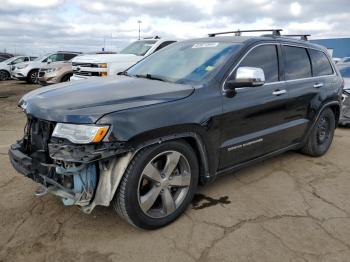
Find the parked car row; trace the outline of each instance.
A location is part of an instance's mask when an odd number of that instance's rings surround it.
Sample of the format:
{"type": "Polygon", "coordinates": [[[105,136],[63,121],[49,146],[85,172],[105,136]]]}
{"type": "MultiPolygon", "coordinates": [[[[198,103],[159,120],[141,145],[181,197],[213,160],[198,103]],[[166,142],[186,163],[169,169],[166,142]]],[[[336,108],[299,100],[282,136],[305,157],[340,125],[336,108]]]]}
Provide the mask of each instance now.
{"type": "Polygon", "coordinates": [[[16,56],[9,58],[0,63],[0,80],[6,80],[10,79],[12,74],[12,70],[17,64],[25,62],[33,61],[37,58],[36,57],[30,56],[16,56]]]}
{"type": "Polygon", "coordinates": [[[116,74],[125,70],[145,57],[146,57],[177,41],[173,39],[162,39],[157,36],[153,38],[149,38],[133,42],[117,54],[97,55],[87,55],[76,57],[73,61],[73,76],[70,80],[80,80],[95,77],[106,77],[116,75],[116,74]]]}
{"type": "Polygon", "coordinates": [[[23,80],[29,83],[38,83],[42,85],[46,85],[69,81],[81,80],[96,77],[103,77],[114,76],[123,71],[144,58],[177,41],[173,39],[162,39],[157,36],[152,38],[147,38],[133,42],[117,54],[109,53],[83,54],[79,52],[73,52],[61,51],[54,53],[48,54],[36,59],[32,57],[19,57],[11,58],[2,64],[0,68],[0,80],[6,80],[11,77],[18,80],[23,80]]]}
{"type": "MultiPolygon", "coordinates": [[[[38,79],[39,72],[41,68],[45,68],[45,70],[49,69],[51,64],[55,67],[55,63],[60,62],[69,61],[81,53],[77,52],[72,52],[60,51],[60,52],[48,54],[31,61],[20,63],[12,66],[11,74],[12,78],[26,81],[29,83],[37,83],[38,79]]],[[[42,71],[41,77],[43,78],[46,72],[42,71]]],[[[56,66],[54,70],[58,69],[56,66]]],[[[56,83],[60,81],[54,82],[56,83]]]]}

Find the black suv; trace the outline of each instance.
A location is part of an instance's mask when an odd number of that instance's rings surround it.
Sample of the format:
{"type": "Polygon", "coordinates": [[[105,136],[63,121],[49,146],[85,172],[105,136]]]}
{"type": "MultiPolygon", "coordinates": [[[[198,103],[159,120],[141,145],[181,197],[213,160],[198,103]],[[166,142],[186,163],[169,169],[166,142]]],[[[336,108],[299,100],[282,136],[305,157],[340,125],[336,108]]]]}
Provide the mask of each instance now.
{"type": "Polygon", "coordinates": [[[41,184],[36,193],[42,195],[49,192],[61,197],[65,205],[78,205],[87,214],[97,205],[112,205],[121,217],[134,226],[150,229],[161,227],[175,220],[189,205],[199,184],[208,183],[221,175],[290,150],[298,150],[312,156],[320,156],[326,153],[331,144],[339,114],[343,82],[325,48],[308,42],[280,36],[279,30],[274,30],[273,34],[256,37],[231,36],[217,37],[213,34],[206,38],[185,41],[173,44],[146,58],[114,78],[87,80],[41,88],[27,94],[18,102],[28,117],[24,138],[10,147],[9,154],[12,163],[16,170],[41,184]]]}

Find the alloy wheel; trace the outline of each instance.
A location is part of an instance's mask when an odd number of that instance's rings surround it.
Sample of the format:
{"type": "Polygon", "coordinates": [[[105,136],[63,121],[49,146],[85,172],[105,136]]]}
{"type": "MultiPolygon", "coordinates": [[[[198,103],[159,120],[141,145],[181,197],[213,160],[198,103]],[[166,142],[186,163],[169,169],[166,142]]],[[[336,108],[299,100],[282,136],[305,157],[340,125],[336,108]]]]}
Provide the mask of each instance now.
{"type": "Polygon", "coordinates": [[[329,119],[326,117],[322,117],[319,122],[317,132],[317,141],[319,145],[321,145],[328,141],[330,134],[330,126],[329,119]]]}
{"type": "Polygon", "coordinates": [[[35,72],[32,72],[30,76],[31,80],[32,83],[36,83],[37,82],[37,78],[38,72],[34,71],[35,72]]]}
{"type": "Polygon", "coordinates": [[[184,200],[189,190],[191,179],[191,171],[189,163],[185,156],[176,151],[167,151],[159,154],[152,159],[144,168],[139,180],[138,187],[138,202],[143,212],[148,216],[155,218],[160,218],[165,217],[173,213],[181,204],[184,200]]]}

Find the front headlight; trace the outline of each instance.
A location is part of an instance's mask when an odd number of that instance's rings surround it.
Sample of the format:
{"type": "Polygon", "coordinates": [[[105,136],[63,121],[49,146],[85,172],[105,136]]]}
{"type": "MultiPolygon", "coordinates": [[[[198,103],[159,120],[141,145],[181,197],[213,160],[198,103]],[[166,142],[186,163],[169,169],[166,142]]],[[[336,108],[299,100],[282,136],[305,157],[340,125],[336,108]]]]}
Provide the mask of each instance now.
{"type": "Polygon", "coordinates": [[[59,70],[59,68],[49,68],[45,70],[47,73],[51,73],[57,71],[55,70],[59,70]]]}
{"type": "Polygon", "coordinates": [[[52,135],[53,137],[64,138],[69,140],[70,142],[78,144],[96,143],[100,142],[104,138],[108,131],[109,126],[82,125],[73,124],[69,124],[57,123],[52,135]]]}
{"type": "Polygon", "coordinates": [[[23,69],[27,67],[29,65],[27,64],[23,65],[19,65],[18,64],[17,69],[23,69]]]}

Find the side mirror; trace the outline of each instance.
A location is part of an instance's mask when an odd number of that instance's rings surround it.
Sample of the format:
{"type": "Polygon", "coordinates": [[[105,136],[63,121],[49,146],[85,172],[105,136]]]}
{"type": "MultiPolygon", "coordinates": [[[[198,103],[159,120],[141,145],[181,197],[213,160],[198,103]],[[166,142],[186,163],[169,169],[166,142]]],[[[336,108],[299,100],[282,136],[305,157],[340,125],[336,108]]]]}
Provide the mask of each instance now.
{"type": "Polygon", "coordinates": [[[235,79],[226,81],[225,86],[226,91],[227,89],[227,94],[231,96],[235,94],[235,90],[236,88],[247,87],[256,87],[261,86],[265,84],[265,77],[263,69],[259,68],[251,67],[239,67],[236,72],[236,76],[235,79]]]}
{"type": "Polygon", "coordinates": [[[47,62],[47,64],[50,64],[52,61],[52,59],[48,59],[47,62]]]}

